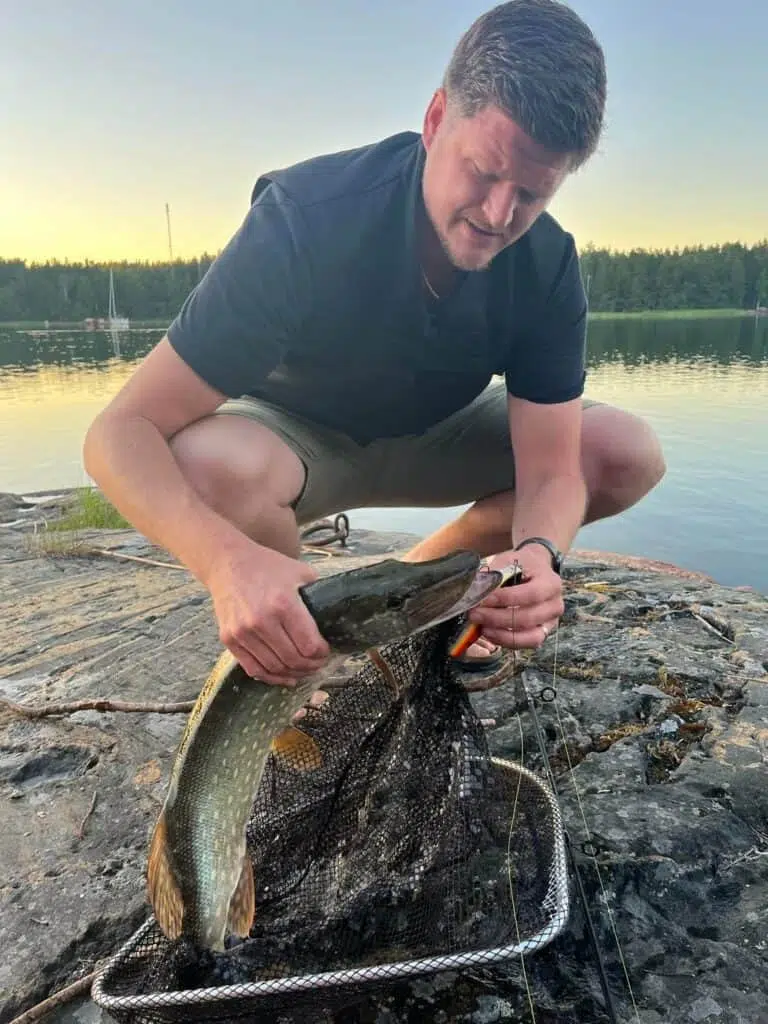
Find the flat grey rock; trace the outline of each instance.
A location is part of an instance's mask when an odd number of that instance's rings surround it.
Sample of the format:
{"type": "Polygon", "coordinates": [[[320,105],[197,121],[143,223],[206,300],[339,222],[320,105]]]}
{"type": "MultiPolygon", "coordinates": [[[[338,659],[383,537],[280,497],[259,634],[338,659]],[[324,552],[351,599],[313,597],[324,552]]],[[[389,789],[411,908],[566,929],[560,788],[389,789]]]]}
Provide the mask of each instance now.
{"type": "MultiPolygon", "coordinates": [[[[590,555],[570,560],[566,578],[567,610],[559,630],[537,653],[507,659],[493,679],[503,685],[471,695],[495,754],[542,769],[536,726],[526,700],[533,699],[622,1022],[763,1024],[768,1000],[768,600],[754,591],[721,587],[703,578],[633,560],[590,555]],[[616,943],[617,936],[638,1010],[635,1016],[616,943]]],[[[0,1024],[87,972],[121,945],[149,915],[143,882],[148,837],[164,796],[170,765],[185,719],[180,715],[87,712],[41,719],[25,719],[0,706],[0,949],[0,1024]]],[[[130,531],[94,531],[81,538],[81,556],[43,557],[24,528],[0,531],[0,697],[31,704],[102,698],[140,702],[193,700],[220,650],[208,596],[186,571],[87,554],[93,547],[168,562],[173,560],[130,531]]],[[[582,910],[576,900],[570,922],[560,938],[525,962],[528,991],[519,966],[429,980],[379,1000],[370,1020],[486,1021],[524,1019],[532,1000],[538,1024],[602,1024],[607,1018],[582,910]]],[[[354,531],[346,549],[311,557],[319,572],[331,572],[402,551],[414,538],[354,531]]],[[[48,1018],[61,1024],[89,1024],[108,1019],[86,998],[48,1018]]]]}

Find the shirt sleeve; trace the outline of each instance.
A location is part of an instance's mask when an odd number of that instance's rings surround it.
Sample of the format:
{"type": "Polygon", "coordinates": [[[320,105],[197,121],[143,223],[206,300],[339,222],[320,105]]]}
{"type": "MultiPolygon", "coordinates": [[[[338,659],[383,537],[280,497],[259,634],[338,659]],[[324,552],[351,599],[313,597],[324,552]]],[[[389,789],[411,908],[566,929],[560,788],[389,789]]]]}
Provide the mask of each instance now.
{"type": "Polygon", "coordinates": [[[526,298],[524,316],[514,329],[505,372],[507,389],[510,394],[536,403],[553,404],[571,400],[583,395],[586,373],[586,345],[587,303],[573,237],[566,233],[565,244],[558,247],[560,259],[555,254],[554,273],[543,271],[544,262],[554,265],[551,252],[546,261],[537,260],[535,253],[528,274],[524,275],[526,298]]]}
{"type": "Polygon", "coordinates": [[[265,379],[280,362],[292,338],[300,328],[310,307],[311,277],[305,257],[306,248],[299,212],[274,184],[270,184],[251,207],[241,226],[187,298],[167,331],[170,344],[182,359],[210,385],[230,397],[241,396],[265,379]]]}

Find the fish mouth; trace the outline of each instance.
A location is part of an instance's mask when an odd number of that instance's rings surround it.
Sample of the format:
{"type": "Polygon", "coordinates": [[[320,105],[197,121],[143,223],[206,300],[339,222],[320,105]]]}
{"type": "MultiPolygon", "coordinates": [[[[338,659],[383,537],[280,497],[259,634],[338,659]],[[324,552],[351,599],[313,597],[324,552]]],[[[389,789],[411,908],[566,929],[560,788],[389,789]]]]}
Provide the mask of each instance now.
{"type": "Polygon", "coordinates": [[[437,607],[439,601],[435,600],[431,604],[432,617],[428,621],[416,626],[413,631],[420,632],[464,614],[482,602],[490,594],[500,587],[505,585],[516,573],[516,567],[510,566],[503,569],[491,569],[484,566],[477,569],[465,584],[462,591],[449,606],[437,607]]]}
{"type": "MultiPolygon", "coordinates": [[[[490,569],[481,565],[479,557],[470,552],[461,551],[434,561],[434,578],[422,580],[419,589],[411,597],[405,610],[410,632],[420,632],[465,613],[484,600],[488,595],[507,582],[515,571],[513,567],[502,569],[490,569]]],[[[426,568],[431,563],[422,563],[426,568]]]]}

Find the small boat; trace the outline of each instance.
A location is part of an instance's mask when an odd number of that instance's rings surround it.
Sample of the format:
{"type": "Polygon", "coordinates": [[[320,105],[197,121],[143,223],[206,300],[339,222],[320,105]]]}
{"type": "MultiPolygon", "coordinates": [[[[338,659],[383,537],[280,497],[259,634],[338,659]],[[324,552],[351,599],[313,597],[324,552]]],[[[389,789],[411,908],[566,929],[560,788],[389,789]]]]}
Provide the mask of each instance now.
{"type": "Polygon", "coordinates": [[[108,314],[106,318],[86,318],[84,325],[87,330],[102,330],[107,329],[112,331],[130,328],[130,318],[123,316],[119,316],[117,312],[116,305],[113,270],[110,267],[109,276],[109,289],[108,314]]]}

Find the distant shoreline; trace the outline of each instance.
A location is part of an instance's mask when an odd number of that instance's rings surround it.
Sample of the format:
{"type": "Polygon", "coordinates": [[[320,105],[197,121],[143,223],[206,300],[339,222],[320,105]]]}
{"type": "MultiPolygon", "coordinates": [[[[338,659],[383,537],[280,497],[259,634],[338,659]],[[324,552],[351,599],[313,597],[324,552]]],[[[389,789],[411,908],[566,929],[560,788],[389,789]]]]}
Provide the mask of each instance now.
{"type": "Polygon", "coordinates": [[[589,318],[596,320],[623,319],[692,319],[754,317],[757,312],[753,309],[738,309],[715,308],[711,309],[681,309],[659,310],[644,310],[617,312],[590,311],[589,318]]]}
{"type": "MultiPolygon", "coordinates": [[[[725,308],[693,309],[638,310],[621,312],[601,311],[591,311],[588,318],[596,320],[651,319],[723,318],[754,317],[757,312],[753,309],[725,308]]],[[[84,324],[80,321],[69,322],[63,321],[16,321],[4,322],[0,321],[0,328],[23,330],[76,329],[85,330],[84,324]]],[[[162,329],[168,326],[169,320],[131,320],[131,327],[125,330],[146,329],[162,329]]],[[[92,333],[101,333],[97,329],[92,333]]]]}

